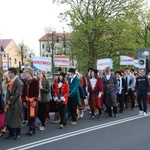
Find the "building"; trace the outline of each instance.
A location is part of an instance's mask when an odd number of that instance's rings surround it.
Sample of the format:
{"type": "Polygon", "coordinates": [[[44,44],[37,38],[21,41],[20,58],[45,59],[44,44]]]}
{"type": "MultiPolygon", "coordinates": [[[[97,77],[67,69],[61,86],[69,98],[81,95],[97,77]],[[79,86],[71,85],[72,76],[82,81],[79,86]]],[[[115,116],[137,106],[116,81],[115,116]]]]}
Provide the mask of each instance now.
{"type": "Polygon", "coordinates": [[[21,57],[19,53],[20,51],[20,50],[14,41],[15,40],[9,39],[0,39],[0,54],[1,60],[0,58],[1,63],[0,61],[1,66],[0,66],[2,70],[6,70],[10,67],[19,67],[19,62],[21,61],[21,57]]]}
{"type": "Polygon", "coordinates": [[[52,32],[54,33],[48,33],[44,35],[44,36],[39,39],[40,49],[40,56],[45,57],[51,57],[52,55],[52,51],[54,55],[66,55],[68,50],[68,44],[67,44],[70,37],[71,37],[71,33],[56,33],[52,32]]]}

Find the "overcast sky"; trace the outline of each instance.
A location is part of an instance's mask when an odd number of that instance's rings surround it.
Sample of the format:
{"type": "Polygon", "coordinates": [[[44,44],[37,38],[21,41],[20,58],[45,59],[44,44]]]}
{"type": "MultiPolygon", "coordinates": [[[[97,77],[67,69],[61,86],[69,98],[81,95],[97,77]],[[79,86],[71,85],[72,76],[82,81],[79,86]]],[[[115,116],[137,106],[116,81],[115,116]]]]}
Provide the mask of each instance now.
{"type": "Polygon", "coordinates": [[[50,27],[57,32],[63,32],[63,26],[67,32],[67,26],[65,26],[65,23],[60,23],[58,17],[59,13],[63,11],[66,7],[59,6],[52,4],[52,0],[0,0],[0,39],[6,38],[11,39],[13,39],[16,43],[17,44],[22,42],[23,41],[25,45],[27,45],[32,49],[36,51],[36,55],[39,55],[39,41],[38,41],[45,33],[45,26],[50,27]]]}
{"type": "MultiPolygon", "coordinates": [[[[39,51],[39,44],[38,40],[45,34],[45,30],[44,30],[46,26],[52,28],[57,32],[63,32],[63,26],[66,31],[68,29],[67,28],[64,23],[60,23],[59,20],[58,16],[61,11],[64,11],[65,7],[59,6],[52,4],[52,0],[0,0],[0,39],[5,38],[13,39],[16,43],[17,44],[23,41],[27,45],[32,49],[39,51]]],[[[38,52],[35,53],[38,55],[38,52]]]]}

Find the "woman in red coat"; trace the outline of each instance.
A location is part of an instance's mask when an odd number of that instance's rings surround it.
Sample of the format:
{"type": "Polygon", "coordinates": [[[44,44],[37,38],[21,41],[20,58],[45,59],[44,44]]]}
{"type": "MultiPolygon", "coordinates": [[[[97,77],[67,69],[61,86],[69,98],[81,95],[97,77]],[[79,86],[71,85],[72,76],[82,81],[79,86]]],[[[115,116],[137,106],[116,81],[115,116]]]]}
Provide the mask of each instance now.
{"type": "Polygon", "coordinates": [[[88,84],[89,100],[91,112],[91,118],[90,118],[91,120],[94,119],[94,111],[96,107],[99,111],[99,114],[97,118],[100,118],[101,114],[102,102],[102,98],[101,96],[103,92],[102,85],[102,81],[97,75],[97,70],[93,70],[91,76],[92,74],[92,78],[89,80],[88,84]]]}
{"type": "Polygon", "coordinates": [[[54,99],[58,104],[60,115],[60,128],[63,128],[65,124],[66,126],[67,124],[66,116],[67,106],[68,101],[69,87],[67,80],[66,82],[65,76],[66,74],[62,72],[61,72],[59,76],[60,82],[57,84],[55,84],[54,97],[54,99]]]}
{"type": "Polygon", "coordinates": [[[81,89],[78,90],[83,93],[81,95],[80,93],[81,103],[83,105],[78,105],[78,110],[79,110],[78,114],[78,118],[82,118],[84,114],[85,105],[85,101],[83,100],[85,100],[87,95],[86,90],[86,81],[83,75],[84,74],[79,74],[80,86],[81,89]],[[81,90],[83,91],[80,91],[81,90]]]}

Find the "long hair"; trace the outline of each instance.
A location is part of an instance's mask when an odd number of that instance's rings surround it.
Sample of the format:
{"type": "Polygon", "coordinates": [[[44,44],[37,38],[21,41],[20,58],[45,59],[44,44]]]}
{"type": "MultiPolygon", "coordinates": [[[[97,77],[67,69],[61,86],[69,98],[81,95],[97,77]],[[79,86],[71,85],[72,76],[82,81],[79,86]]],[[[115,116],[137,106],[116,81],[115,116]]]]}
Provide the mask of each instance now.
{"type": "Polygon", "coordinates": [[[58,80],[63,83],[67,82],[66,78],[64,77],[63,76],[62,81],[60,81],[60,79],[58,80]]]}
{"type": "MultiPolygon", "coordinates": [[[[43,76],[42,81],[45,81],[47,79],[45,74],[41,71],[38,73],[41,73],[43,76]]],[[[37,74],[37,79],[40,80],[40,79],[37,74]]]]}

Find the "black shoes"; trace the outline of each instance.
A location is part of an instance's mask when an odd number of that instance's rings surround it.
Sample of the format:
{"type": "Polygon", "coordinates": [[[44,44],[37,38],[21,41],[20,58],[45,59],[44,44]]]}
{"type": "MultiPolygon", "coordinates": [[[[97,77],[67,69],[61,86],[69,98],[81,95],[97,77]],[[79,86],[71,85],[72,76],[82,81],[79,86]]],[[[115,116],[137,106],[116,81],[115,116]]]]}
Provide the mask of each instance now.
{"type": "Polygon", "coordinates": [[[94,118],[94,116],[92,116],[91,115],[90,120],[93,120],[94,118]]]}
{"type": "Polygon", "coordinates": [[[30,131],[25,134],[31,136],[36,133],[35,132],[35,131],[30,131]]]}
{"type": "Polygon", "coordinates": [[[117,114],[114,114],[114,117],[117,117],[117,114]]]}
{"type": "Polygon", "coordinates": [[[18,140],[22,137],[20,135],[16,135],[14,138],[14,140],[18,140]]]}
{"type": "Polygon", "coordinates": [[[101,117],[100,113],[97,117],[97,119],[101,118],[101,117]]]}
{"type": "Polygon", "coordinates": [[[121,110],[117,111],[120,113],[123,113],[123,111],[121,110]]]}
{"type": "Polygon", "coordinates": [[[132,107],[131,110],[133,111],[135,108],[136,107],[132,107]]]}
{"type": "Polygon", "coordinates": [[[10,139],[15,137],[15,135],[7,134],[9,135],[4,138],[5,139],[10,139]]]}

